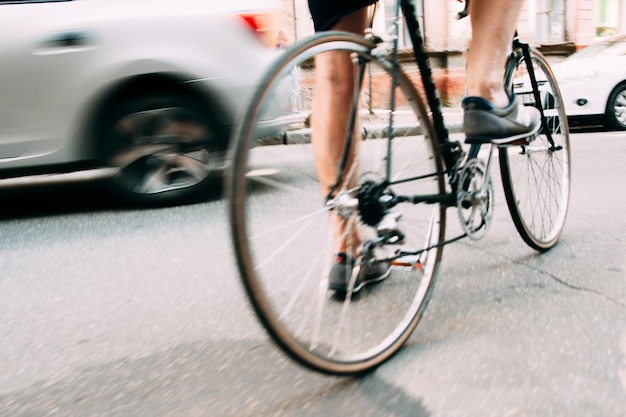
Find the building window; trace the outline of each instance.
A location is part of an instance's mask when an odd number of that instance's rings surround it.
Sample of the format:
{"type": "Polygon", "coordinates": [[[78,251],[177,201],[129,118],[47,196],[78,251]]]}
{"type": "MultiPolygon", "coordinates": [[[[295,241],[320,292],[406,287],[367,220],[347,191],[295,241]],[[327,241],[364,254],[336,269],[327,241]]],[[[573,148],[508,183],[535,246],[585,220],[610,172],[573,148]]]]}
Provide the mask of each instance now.
{"type": "Polygon", "coordinates": [[[596,28],[597,28],[596,32],[597,36],[608,36],[613,35],[623,30],[624,8],[625,3],[624,0],[598,0],[596,8],[596,28]]]}
{"type": "Polygon", "coordinates": [[[536,0],[536,41],[541,44],[561,43],[565,41],[565,0],[536,0]]]}

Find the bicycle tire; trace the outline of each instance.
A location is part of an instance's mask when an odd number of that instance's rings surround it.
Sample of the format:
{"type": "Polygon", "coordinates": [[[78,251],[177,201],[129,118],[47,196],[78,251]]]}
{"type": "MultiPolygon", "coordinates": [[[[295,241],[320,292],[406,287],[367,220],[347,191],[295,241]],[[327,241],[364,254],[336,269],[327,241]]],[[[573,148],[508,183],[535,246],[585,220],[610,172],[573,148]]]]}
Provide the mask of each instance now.
{"type": "Polygon", "coordinates": [[[521,99],[525,105],[544,108],[544,124],[537,138],[527,145],[499,147],[499,155],[503,186],[508,207],[517,230],[524,241],[535,250],[546,251],[552,248],[559,240],[565,224],[569,203],[571,174],[569,128],[562,98],[557,82],[546,59],[537,51],[531,48],[530,55],[538,85],[541,103],[537,103],[534,97],[527,66],[521,50],[517,50],[508,61],[505,76],[505,85],[521,99]],[[554,146],[548,141],[548,132],[554,141],[554,146]]]}
{"type": "MultiPolygon", "coordinates": [[[[327,289],[328,270],[331,263],[333,234],[329,226],[329,211],[318,184],[311,146],[306,140],[308,113],[315,75],[314,56],[320,53],[340,50],[374,67],[366,75],[362,85],[376,84],[377,92],[390,77],[392,63],[373,58],[371,52],[377,46],[362,37],[340,32],[328,32],[315,35],[292,46],[279,57],[263,78],[236,130],[228,185],[231,232],[238,266],[245,290],[260,322],[280,348],[299,363],[311,369],[328,374],[345,375],[367,372],[391,357],[406,341],[416,327],[429,300],[440,265],[445,228],[445,208],[443,204],[400,204],[394,208],[404,216],[400,223],[410,226],[402,249],[412,244],[428,248],[419,255],[397,257],[398,245],[381,249],[393,262],[390,278],[376,285],[367,286],[357,294],[348,293],[342,298],[327,289]],[[281,99],[294,95],[285,92],[292,81],[293,74],[297,74],[299,89],[298,113],[292,114],[292,103],[281,103],[281,99]]],[[[358,166],[367,178],[385,177],[383,163],[387,150],[389,127],[365,123],[374,119],[388,121],[391,114],[404,123],[392,126],[397,135],[391,142],[391,155],[396,179],[405,180],[391,186],[396,193],[441,194],[446,190],[443,163],[424,103],[406,75],[399,70],[397,91],[403,103],[394,112],[384,111],[377,105],[359,113],[365,120],[362,131],[366,138],[359,143],[358,166]],[[423,174],[428,178],[407,180],[423,174]]],[[[349,222],[358,227],[364,239],[372,235],[372,228],[365,225],[359,215],[352,215],[349,222]]],[[[354,195],[356,189],[351,188],[343,193],[354,195]]]]}

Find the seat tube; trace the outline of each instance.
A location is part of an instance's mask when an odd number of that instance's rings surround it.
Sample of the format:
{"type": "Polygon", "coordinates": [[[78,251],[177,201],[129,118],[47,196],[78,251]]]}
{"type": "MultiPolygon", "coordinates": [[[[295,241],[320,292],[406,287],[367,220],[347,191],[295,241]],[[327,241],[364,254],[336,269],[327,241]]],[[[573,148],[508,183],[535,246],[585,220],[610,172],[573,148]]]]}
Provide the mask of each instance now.
{"type": "Polygon", "coordinates": [[[416,63],[419,69],[421,78],[424,88],[427,101],[432,113],[433,125],[445,163],[448,168],[454,167],[456,163],[456,159],[452,152],[449,151],[449,134],[444,122],[439,96],[433,80],[432,72],[425,49],[424,42],[416,15],[414,6],[410,0],[400,0],[402,10],[412,44],[416,63]]]}

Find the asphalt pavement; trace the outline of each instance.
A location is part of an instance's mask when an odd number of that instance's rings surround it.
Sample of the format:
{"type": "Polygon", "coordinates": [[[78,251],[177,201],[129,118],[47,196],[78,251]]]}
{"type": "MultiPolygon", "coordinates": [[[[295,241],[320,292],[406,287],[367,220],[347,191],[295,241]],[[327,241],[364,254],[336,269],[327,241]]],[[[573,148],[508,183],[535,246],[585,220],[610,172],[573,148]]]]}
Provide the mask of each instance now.
{"type": "MultiPolygon", "coordinates": [[[[218,191],[199,204],[141,211],[114,202],[89,181],[36,184],[0,186],[0,373],[0,417],[81,416],[124,417],[370,416],[377,417],[625,417],[626,413],[626,198],[624,192],[626,136],[623,132],[596,132],[572,135],[572,195],[566,229],[558,246],[542,255],[524,245],[513,227],[496,174],[496,202],[494,224],[483,241],[462,241],[445,247],[442,268],[431,302],[419,327],[399,354],[373,372],[360,378],[331,377],[308,371],[290,361],[268,339],[247,303],[234,265],[222,199],[218,191]]],[[[453,210],[448,214],[449,236],[458,231],[453,210]]]]}

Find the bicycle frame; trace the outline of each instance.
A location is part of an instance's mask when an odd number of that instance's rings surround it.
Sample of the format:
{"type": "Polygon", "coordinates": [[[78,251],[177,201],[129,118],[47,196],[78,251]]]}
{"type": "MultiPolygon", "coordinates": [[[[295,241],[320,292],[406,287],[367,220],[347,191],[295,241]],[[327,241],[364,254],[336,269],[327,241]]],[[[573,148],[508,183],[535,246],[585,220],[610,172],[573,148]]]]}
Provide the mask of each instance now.
{"type": "MultiPolygon", "coordinates": [[[[445,164],[446,171],[451,178],[450,182],[454,192],[456,185],[454,175],[462,159],[463,151],[460,142],[449,140],[449,133],[445,125],[441,105],[433,78],[428,56],[425,50],[423,39],[413,4],[408,0],[398,0],[396,4],[393,40],[392,39],[393,50],[391,62],[394,68],[398,68],[398,51],[399,19],[403,16],[408,30],[410,39],[413,46],[414,57],[419,69],[428,104],[432,111],[433,124],[445,164]]],[[[346,136],[337,180],[330,190],[326,200],[332,199],[334,193],[342,182],[347,167],[349,151],[352,147],[354,126],[356,126],[358,92],[354,98],[346,136]]],[[[439,202],[443,199],[450,205],[454,205],[454,198],[455,192],[444,196],[415,196],[414,202],[439,202]]],[[[394,136],[393,123],[393,115],[395,108],[395,89],[391,88],[391,113],[389,123],[389,129],[388,152],[390,152],[394,136]]],[[[355,92],[360,91],[364,75],[364,64],[360,63],[358,72],[355,82],[355,92]]],[[[391,177],[391,162],[388,158],[387,165],[387,178],[391,177]]],[[[392,85],[396,85],[397,79],[395,69],[392,73],[392,85]]],[[[477,154],[480,147],[476,147],[475,153],[477,154]]]]}
{"type": "MultiPolygon", "coordinates": [[[[428,105],[432,112],[432,122],[439,144],[452,192],[444,198],[431,196],[414,196],[413,201],[420,202],[435,202],[448,201],[448,205],[454,205],[457,186],[457,180],[456,173],[463,160],[467,160],[477,157],[481,147],[480,145],[472,145],[465,159],[460,142],[450,140],[449,133],[444,121],[441,103],[434,81],[422,34],[416,14],[414,5],[408,0],[399,0],[396,4],[396,13],[399,17],[400,8],[405,21],[412,45],[415,60],[420,72],[420,78],[422,82],[428,105]]],[[[511,57],[520,50],[529,73],[535,103],[540,104],[541,100],[538,84],[531,57],[531,46],[527,43],[521,42],[516,31],[512,41],[512,48],[511,57]]],[[[542,105],[537,105],[541,115],[543,130],[546,134],[553,152],[562,148],[557,146],[547,125],[546,116],[542,105]]],[[[466,0],[465,9],[458,14],[459,20],[468,16],[469,0],[466,0]]],[[[397,36],[393,54],[393,66],[397,66],[397,57],[398,53],[397,36]]],[[[389,136],[393,135],[392,128],[389,136]]]]}
{"type": "MultiPolygon", "coordinates": [[[[413,46],[413,50],[416,63],[420,71],[420,75],[428,104],[432,112],[432,120],[435,133],[439,139],[440,147],[444,161],[448,170],[452,169],[458,164],[459,156],[462,152],[460,143],[456,142],[451,142],[449,138],[449,133],[445,125],[439,97],[433,79],[432,72],[424,44],[423,38],[416,15],[415,8],[409,0],[400,0],[400,5],[407,27],[410,39],[413,46]]],[[[397,47],[393,54],[397,56],[397,47]]]]}
{"type": "MultiPolygon", "coordinates": [[[[410,0],[398,0],[395,7],[394,26],[391,43],[392,51],[390,56],[385,53],[383,59],[388,59],[394,69],[392,72],[392,86],[397,84],[397,72],[395,68],[399,67],[398,51],[399,27],[400,19],[404,19],[412,46],[415,62],[418,68],[427,104],[431,111],[432,124],[444,165],[443,172],[434,172],[428,176],[447,175],[450,191],[442,194],[426,195],[398,196],[391,205],[404,202],[415,204],[441,203],[449,207],[457,206],[457,193],[459,185],[459,172],[463,165],[478,156],[481,145],[472,145],[466,154],[460,142],[451,140],[444,120],[441,102],[438,94],[423,37],[414,6],[410,0]]],[[[551,151],[560,151],[561,147],[556,146],[546,120],[537,83],[537,78],[532,65],[531,48],[529,44],[521,42],[516,31],[512,43],[511,59],[515,58],[515,54],[520,52],[528,70],[528,75],[531,81],[533,98],[541,114],[543,129],[551,146],[551,151]]],[[[354,99],[344,146],[343,154],[337,180],[327,196],[327,200],[331,200],[342,181],[348,162],[350,150],[355,139],[353,134],[356,123],[359,96],[356,92],[354,99]]],[[[394,134],[395,89],[392,87],[390,100],[389,135],[387,146],[387,151],[390,155],[394,134]]],[[[391,158],[387,158],[386,167],[387,178],[384,187],[400,183],[423,179],[424,178],[407,178],[391,182],[391,158]]],[[[360,91],[365,71],[365,60],[360,60],[355,81],[355,92],[360,91]]],[[[457,15],[459,19],[468,16],[468,1],[466,1],[465,9],[457,15]]],[[[450,243],[465,237],[465,234],[451,239],[443,244],[450,243]]],[[[372,35],[372,41],[377,42],[382,41],[372,35]]],[[[492,146],[489,158],[490,162],[494,151],[492,146]]],[[[491,165],[489,161],[487,168],[488,176],[491,165]]]]}
{"type": "MultiPolygon", "coordinates": [[[[531,85],[533,86],[533,92],[535,103],[541,103],[541,99],[539,89],[537,88],[538,84],[532,61],[530,50],[531,49],[529,44],[520,41],[516,30],[512,44],[513,55],[515,50],[521,50],[525,62],[529,72],[529,77],[531,81],[531,85]]],[[[543,129],[552,147],[552,151],[560,150],[563,148],[556,145],[549,128],[548,128],[543,106],[541,105],[537,107],[541,114],[542,124],[543,129]]]]}

